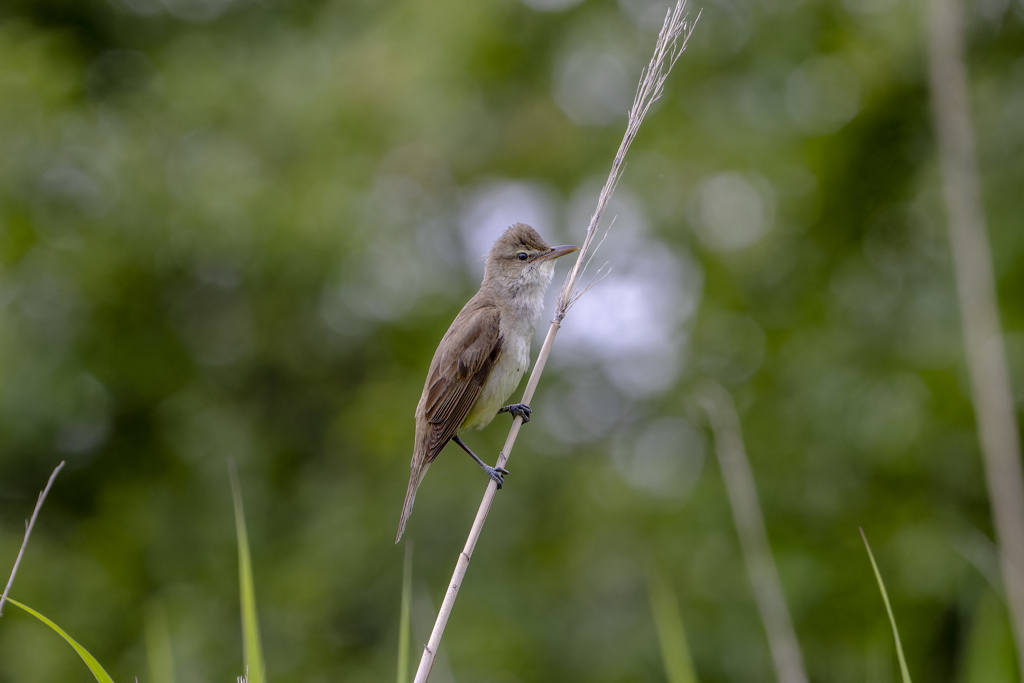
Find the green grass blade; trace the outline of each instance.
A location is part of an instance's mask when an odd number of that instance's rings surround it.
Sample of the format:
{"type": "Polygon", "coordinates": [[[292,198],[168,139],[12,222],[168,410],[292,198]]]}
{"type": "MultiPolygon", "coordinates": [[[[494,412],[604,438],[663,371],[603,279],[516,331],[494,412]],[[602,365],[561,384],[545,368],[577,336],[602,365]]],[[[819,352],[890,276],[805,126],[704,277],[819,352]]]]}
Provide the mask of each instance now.
{"type": "Polygon", "coordinates": [[[677,598],[667,579],[660,573],[652,571],[648,577],[650,601],[663,661],[669,683],[698,683],[687,641],[686,633],[677,598]]]}
{"type": "Polygon", "coordinates": [[[94,657],[83,647],[53,622],[46,617],[31,608],[18,602],[12,598],[8,597],[7,602],[16,606],[34,616],[47,625],[62,637],[74,648],[93,674],[96,679],[99,683],[113,683],[112,679],[94,657]]]}
{"type": "Polygon", "coordinates": [[[251,558],[245,521],[241,490],[234,464],[230,462],[229,467],[234,505],[239,556],[240,597],[243,640],[243,652],[248,683],[264,683],[265,675],[256,605],[251,558]]]}
{"type": "Polygon", "coordinates": [[[896,623],[887,592],[882,578],[864,531],[860,527],[860,533],[864,542],[887,612],[892,627],[903,683],[911,683],[911,679],[907,665],[896,623]]]}
{"type": "Polygon", "coordinates": [[[408,683],[409,677],[409,656],[411,636],[412,559],[413,544],[411,539],[406,541],[405,553],[399,634],[399,642],[397,676],[397,683],[408,683]]]}
{"type": "Polygon", "coordinates": [[[166,615],[160,603],[154,600],[147,606],[145,618],[145,631],[146,651],[151,683],[175,683],[176,679],[171,641],[166,615]]]}

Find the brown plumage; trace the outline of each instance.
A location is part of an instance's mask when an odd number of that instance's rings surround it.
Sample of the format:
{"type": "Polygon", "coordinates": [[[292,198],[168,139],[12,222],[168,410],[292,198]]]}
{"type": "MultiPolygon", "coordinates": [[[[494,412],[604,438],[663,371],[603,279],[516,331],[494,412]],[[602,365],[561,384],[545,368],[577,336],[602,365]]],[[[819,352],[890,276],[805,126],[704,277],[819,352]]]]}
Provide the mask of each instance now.
{"type": "MultiPolygon", "coordinates": [[[[445,446],[463,429],[480,429],[489,424],[520,381],[529,363],[530,343],[543,309],[544,293],[552,278],[555,258],[578,249],[573,246],[551,247],[527,224],[514,224],[496,241],[487,258],[484,277],[479,291],[462,309],[442,339],[431,362],[422,394],[415,412],[416,432],[410,478],[395,543],[401,539],[413,507],[416,492],[429,466],[445,446]]],[[[504,481],[499,472],[481,462],[481,467],[500,484],[504,481]]]]}

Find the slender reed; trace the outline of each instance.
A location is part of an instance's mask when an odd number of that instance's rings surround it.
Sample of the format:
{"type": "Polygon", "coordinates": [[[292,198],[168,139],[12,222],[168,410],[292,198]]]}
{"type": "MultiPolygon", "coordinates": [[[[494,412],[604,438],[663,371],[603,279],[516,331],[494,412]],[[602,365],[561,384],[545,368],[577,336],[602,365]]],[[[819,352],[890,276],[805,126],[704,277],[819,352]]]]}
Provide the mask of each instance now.
{"type": "Polygon", "coordinates": [[[896,622],[884,582],[869,544],[864,531],[861,527],[859,530],[866,548],[874,574],[880,590],[893,633],[903,683],[912,683],[908,667],[906,661],[896,622]]]}
{"type": "MultiPolygon", "coordinates": [[[[608,178],[599,196],[597,207],[591,218],[584,241],[576,261],[558,295],[555,314],[531,374],[521,402],[527,405],[531,402],[550,353],[555,336],[568,310],[594,283],[578,291],[577,283],[592,255],[591,246],[601,220],[620,177],[626,153],[650,107],[663,94],[665,82],[672,67],[684,50],[696,20],[691,24],[684,13],[685,0],[677,0],[675,7],[668,11],[657,41],[654,53],[648,65],[642,73],[633,104],[629,112],[627,128],[614,159],[608,178]]],[[[426,683],[446,625],[497,489],[496,482],[489,482],[463,551],[460,555],[429,640],[426,645],[415,678],[415,683],[426,683]]],[[[522,418],[517,415],[497,462],[499,468],[506,465],[522,424],[522,418]]]]}
{"type": "Polygon", "coordinates": [[[706,380],[697,388],[697,400],[708,416],[714,435],[714,449],[720,464],[748,572],[762,620],[766,630],[777,678],[780,683],[807,683],[808,679],[805,671],[801,652],[771,550],[753,475],[745,449],[739,420],[730,393],[717,382],[706,380]]]}
{"type": "Polygon", "coordinates": [[[933,0],[929,3],[928,26],[928,54],[933,113],[943,177],[943,188],[949,216],[949,232],[971,390],[1000,558],[1002,576],[1014,631],[1019,668],[1024,673],[1024,478],[1021,467],[1021,449],[999,312],[991,252],[981,200],[973,124],[970,117],[968,77],[964,57],[964,33],[960,4],[954,0],[933,0]]]}
{"type": "Polygon", "coordinates": [[[26,524],[26,530],[23,541],[8,581],[2,595],[0,595],[0,618],[3,614],[3,605],[7,601],[9,592],[14,580],[37,517],[46,497],[50,490],[57,475],[65,465],[65,461],[62,461],[55,469],[50,476],[48,482],[43,491],[39,494],[36,505],[30,519],[26,524]]]}

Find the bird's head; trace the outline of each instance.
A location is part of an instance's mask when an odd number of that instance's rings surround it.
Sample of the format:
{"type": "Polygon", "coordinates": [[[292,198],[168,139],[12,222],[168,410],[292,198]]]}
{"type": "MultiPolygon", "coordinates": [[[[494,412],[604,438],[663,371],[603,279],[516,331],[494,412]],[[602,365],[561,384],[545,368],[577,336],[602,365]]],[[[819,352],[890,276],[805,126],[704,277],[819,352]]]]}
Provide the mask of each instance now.
{"type": "Polygon", "coordinates": [[[516,223],[507,229],[495,243],[487,257],[485,269],[485,279],[497,280],[513,286],[536,285],[546,286],[551,281],[555,260],[559,257],[576,251],[580,248],[573,245],[549,246],[533,228],[523,223],[516,223]]]}

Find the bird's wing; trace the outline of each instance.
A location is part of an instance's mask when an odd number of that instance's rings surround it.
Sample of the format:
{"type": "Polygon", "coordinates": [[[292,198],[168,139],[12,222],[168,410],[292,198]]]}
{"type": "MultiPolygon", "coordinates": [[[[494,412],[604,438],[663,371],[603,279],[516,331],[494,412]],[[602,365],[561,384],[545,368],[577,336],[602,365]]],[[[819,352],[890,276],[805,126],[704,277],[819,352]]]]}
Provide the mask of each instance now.
{"type": "Polygon", "coordinates": [[[450,328],[431,364],[422,402],[423,414],[417,413],[417,441],[412,458],[410,478],[398,528],[396,543],[401,539],[412,510],[417,490],[430,464],[454,435],[465,420],[502,352],[503,342],[499,329],[500,315],[494,306],[471,308],[467,305],[450,328]]]}
{"type": "Polygon", "coordinates": [[[464,422],[502,351],[503,341],[499,331],[500,315],[495,307],[488,306],[477,309],[468,316],[445,345],[449,351],[440,355],[432,365],[428,378],[428,392],[424,407],[424,417],[430,426],[427,436],[425,463],[429,464],[435,458],[464,422]]]}

